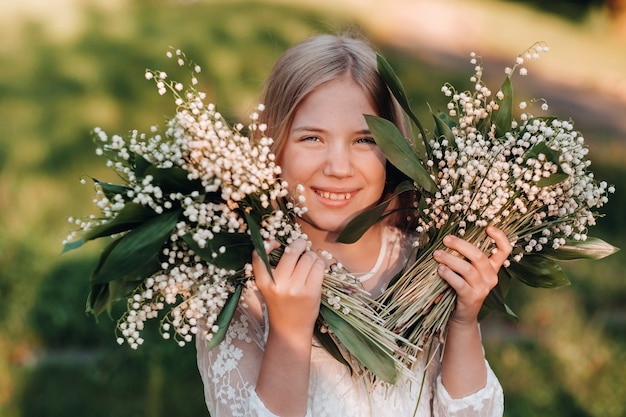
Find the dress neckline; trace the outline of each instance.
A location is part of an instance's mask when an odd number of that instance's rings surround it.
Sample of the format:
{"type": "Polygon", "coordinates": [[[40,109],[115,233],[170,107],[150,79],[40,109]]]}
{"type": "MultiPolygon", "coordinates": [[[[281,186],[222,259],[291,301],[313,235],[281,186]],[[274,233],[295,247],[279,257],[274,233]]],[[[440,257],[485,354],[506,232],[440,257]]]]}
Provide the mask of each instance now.
{"type": "Polygon", "coordinates": [[[370,271],[363,273],[353,273],[353,275],[357,276],[360,282],[363,283],[374,277],[380,270],[384,263],[387,259],[389,254],[389,249],[394,246],[397,242],[399,235],[396,228],[389,226],[384,226],[382,234],[381,245],[376,262],[370,271]]]}
{"type": "Polygon", "coordinates": [[[386,252],[387,252],[388,240],[385,232],[382,240],[381,245],[377,259],[374,265],[370,271],[363,274],[359,277],[359,281],[362,283],[372,278],[379,270],[385,258],[386,252]]]}

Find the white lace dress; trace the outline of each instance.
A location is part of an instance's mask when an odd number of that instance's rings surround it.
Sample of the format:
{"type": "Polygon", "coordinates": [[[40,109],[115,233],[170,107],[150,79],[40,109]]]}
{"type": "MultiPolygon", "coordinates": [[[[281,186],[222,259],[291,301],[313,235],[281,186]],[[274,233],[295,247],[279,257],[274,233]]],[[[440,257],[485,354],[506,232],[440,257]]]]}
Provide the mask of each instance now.
{"type": "MultiPolygon", "coordinates": [[[[486,384],[480,391],[461,399],[452,399],[442,384],[439,374],[440,362],[437,357],[430,361],[424,354],[414,368],[417,379],[403,379],[392,387],[380,385],[372,390],[365,389],[364,383],[354,380],[346,368],[313,341],[307,417],[339,416],[344,417],[409,417],[413,416],[458,417],[474,416],[499,417],[503,415],[503,393],[499,382],[487,363],[488,376],[486,384]]],[[[198,366],[204,385],[205,398],[211,417],[276,417],[264,405],[255,390],[255,383],[258,376],[267,334],[267,315],[261,296],[257,291],[249,290],[244,296],[223,342],[212,350],[208,350],[201,334],[196,338],[198,366]]],[[[387,230],[384,234],[384,245],[375,268],[380,268],[381,260],[397,258],[404,250],[397,245],[397,234],[387,230]],[[387,250],[391,251],[391,258],[387,250]]]]}

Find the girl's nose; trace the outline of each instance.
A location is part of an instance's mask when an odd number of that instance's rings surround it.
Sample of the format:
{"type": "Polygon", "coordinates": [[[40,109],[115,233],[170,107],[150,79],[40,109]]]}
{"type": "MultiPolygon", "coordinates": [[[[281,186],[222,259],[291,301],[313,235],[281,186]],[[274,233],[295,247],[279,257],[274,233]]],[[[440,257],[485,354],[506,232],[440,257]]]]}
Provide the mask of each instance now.
{"type": "Polygon", "coordinates": [[[325,166],[323,171],[325,175],[330,176],[339,177],[337,178],[348,177],[354,175],[354,169],[352,161],[352,157],[349,149],[345,149],[344,147],[336,147],[332,149],[329,149],[327,153],[325,166]]]}

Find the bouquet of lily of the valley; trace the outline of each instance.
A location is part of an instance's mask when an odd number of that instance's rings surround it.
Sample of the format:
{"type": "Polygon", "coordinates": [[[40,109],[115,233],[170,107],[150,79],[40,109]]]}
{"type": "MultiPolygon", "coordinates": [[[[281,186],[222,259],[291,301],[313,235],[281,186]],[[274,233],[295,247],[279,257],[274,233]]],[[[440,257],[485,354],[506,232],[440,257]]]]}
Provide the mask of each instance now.
{"type": "MultiPolygon", "coordinates": [[[[437,275],[433,252],[443,247],[442,238],[450,234],[459,235],[488,253],[495,249],[484,228],[490,224],[504,230],[514,246],[512,257],[500,271],[498,284],[486,299],[483,313],[493,309],[515,316],[504,301],[512,278],[534,287],[555,288],[569,283],[557,261],[583,258],[598,259],[613,253],[618,249],[601,240],[588,236],[588,228],[594,225],[598,214],[595,210],[607,202],[607,195],[615,190],[604,182],[598,182],[591,171],[583,136],[573,128],[572,122],[549,116],[534,115],[527,109],[528,103],[518,103],[522,112],[517,121],[513,117],[513,101],[511,77],[516,70],[525,75],[524,62],[547,50],[544,44],[536,44],[517,58],[515,66],[506,70],[506,79],[494,97],[481,78],[483,67],[474,53],[470,59],[476,70],[471,79],[474,86],[472,91],[457,91],[453,85],[445,84],[441,90],[450,99],[446,113],[434,114],[434,130],[428,135],[410,108],[402,85],[387,62],[379,56],[379,71],[418,131],[410,144],[393,124],[379,117],[365,116],[377,142],[389,160],[410,178],[419,195],[419,206],[400,210],[418,210],[419,222],[415,235],[416,257],[379,298],[386,327],[418,346],[424,346],[435,338],[443,339],[446,324],[455,306],[455,294],[451,287],[437,275]]],[[[376,220],[389,201],[371,211],[363,213],[350,224],[340,239],[347,242],[355,239],[376,220]]],[[[542,111],[547,110],[546,102],[539,101],[542,111]]]]}
{"type": "MultiPolygon", "coordinates": [[[[251,264],[252,251],[256,250],[270,271],[282,252],[266,253],[265,241],[273,239],[285,246],[302,235],[295,218],[306,210],[301,201],[290,200],[271,149],[272,139],[264,134],[266,126],[258,122],[258,112],[252,113],[250,125],[235,124],[231,126],[212,104],[205,103],[205,94],[196,89],[199,67],[188,62],[180,49],[167,54],[181,66],[191,66],[191,86],[171,80],[163,71],[146,71],[146,78],[154,81],[160,96],[170,92],[175,100],[176,111],[163,132],[154,126],[149,135],[133,131],[126,137],[110,136],[100,129],[95,130],[97,153],[107,158],[107,163],[121,179],[119,185],[94,179],[97,192],[96,204],[102,214],[84,219],[70,219],[80,228],[66,239],[64,252],[80,247],[87,241],[102,238],[109,239],[91,278],[91,289],[87,302],[87,311],[96,315],[109,311],[116,300],[126,300],[127,308],[117,324],[118,343],[126,342],[135,349],[143,343],[142,331],[147,320],[159,318],[162,337],[176,340],[181,346],[191,341],[202,325],[207,331],[206,341],[211,348],[223,340],[243,291],[254,286],[251,264]]],[[[323,296],[315,337],[336,358],[358,372],[393,383],[404,362],[398,348],[399,337],[383,325],[375,305],[367,296],[356,278],[337,265],[325,273],[323,296]]]]}

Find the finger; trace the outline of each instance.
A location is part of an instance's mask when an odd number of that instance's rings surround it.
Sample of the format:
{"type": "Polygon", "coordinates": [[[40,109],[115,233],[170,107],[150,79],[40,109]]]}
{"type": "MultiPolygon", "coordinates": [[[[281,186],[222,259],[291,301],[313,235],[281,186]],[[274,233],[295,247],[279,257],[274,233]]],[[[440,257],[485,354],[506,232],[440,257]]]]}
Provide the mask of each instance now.
{"type": "Polygon", "coordinates": [[[272,240],[268,240],[264,241],[264,247],[267,254],[269,254],[274,250],[280,248],[281,244],[277,240],[273,239],[272,240]]]}
{"type": "Polygon", "coordinates": [[[269,285],[273,283],[273,279],[268,270],[265,263],[258,254],[255,249],[252,254],[252,264],[254,280],[256,281],[257,287],[261,290],[269,285]]]}
{"type": "Polygon", "coordinates": [[[307,241],[304,239],[297,239],[286,247],[275,269],[277,276],[290,276],[303,253],[307,250],[307,241]]]}
{"type": "Polygon", "coordinates": [[[452,235],[444,236],[443,242],[445,246],[456,251],[458,253],[472,262],[477,262],[481,261],[481,258],[486,258],[486,255],[478,247],[464,239],[452,235]]]}
{"type": "Polygon", "coordinates": [[[440,264],[445,266],[453,272],[457,274],[466,280],[470,281],[474,281],[474,276],[477,275],[477,271],[473,265],[464,259],[454,254],[447,252],[443,250],[437,250],[433,255],[434,259],[440,264]]]}
{"type": "Polygon", "coordinates": [[[488,226],[486,230],[487,234],[495,241],[496,247],[492,252],[492,254],[489,258],[494,268],[499,269],[505,262],[508,258],[512,251],[512,245],[510,241],[506,235],[503,231],[493,226],[488,226]]]}
{"type": "Polygon", "coordinates": [[[314,284],[319,281],[321,287],[321,277],[323,280],[323,276],[325,265],[322,259],[313,251],[307,250],[300,258],[294,270],[293,275],[294,281],[299,280],[304,287],[309,285],[313,286],[317,284],[314,284]]]}
{"type": "Polygon", "coordinates": [[[459,296],[461,295],[468,289],[469,285],[465,279],[454,271],[451,268],[444,264],[439,264],[437,271],[438,275],[450,285],[455,291],[459,296]]]}
{"type": "Polygon", "coordinates": [[[470,286],[477,289],[486,287],[491,288],[497,284],[497,270],[484,252],[474,245],[467,241],[455,236],[449,235],[444,238],[444,244],[449,248],[454,250],[466,259],[459,258],[453,254],[447,253],[443,251],[436,253],[435,260],[445,264],[467,281],[470,286]]]}

